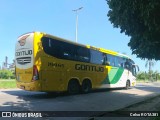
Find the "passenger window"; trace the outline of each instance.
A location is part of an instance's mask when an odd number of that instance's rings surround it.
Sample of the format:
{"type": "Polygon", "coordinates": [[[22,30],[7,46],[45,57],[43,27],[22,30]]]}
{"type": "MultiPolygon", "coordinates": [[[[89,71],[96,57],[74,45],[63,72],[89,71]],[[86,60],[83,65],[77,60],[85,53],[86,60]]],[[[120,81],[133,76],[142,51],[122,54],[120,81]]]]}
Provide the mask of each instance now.
{"type": "Polygon", "coordinates": [[[90,60],[90,58],[89,49],[79,46],[77,48],[77,55],[76,56],[78,61],[87,62],[91,61],[90,60]]]}
{"type": "Polygon", "coordinates": [[[113,55],[107,54],[107,59],[110,66],[115,66],[115,57],[113,55]]]}
{"type": "Polygon", "coordinates": [[[115,56],[115,66],[118,67],[123,67],[124,65],[124,63],[123,58],[119,57],[120,56],[115,56]]]}
{"type": "Polygon", "coordinates": [[[86,47],[76,46],[76,45],[61,41],[46,37],[43,37],[42,40],[42,45],[45,53],[52,56],[62,59],[73,60],[75,61],[88,62],[90,61],[90,56],[89,49],[85,48],[86,47]]]}
{"type": "Polygon", "coordinates": [[[91,54],[91,63],[97,64],[101,64],[102,65],[104,60],[103,53],[102,53],[98,51],[90,49],[92,50],[90,50],[91,54]]]}

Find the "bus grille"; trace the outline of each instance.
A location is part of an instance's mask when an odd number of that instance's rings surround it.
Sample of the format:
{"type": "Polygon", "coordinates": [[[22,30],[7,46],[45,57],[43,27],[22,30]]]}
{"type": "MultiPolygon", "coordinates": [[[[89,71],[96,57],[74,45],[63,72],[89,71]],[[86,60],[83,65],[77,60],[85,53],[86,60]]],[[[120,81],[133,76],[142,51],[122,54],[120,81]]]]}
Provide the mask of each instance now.
{"type": "Polygon", "coordinates": [[[18,64],[24,65],[30,63],[31,63],[31,57],[20,57],[22,58],[18,58],[16,59],[18,64]]]}

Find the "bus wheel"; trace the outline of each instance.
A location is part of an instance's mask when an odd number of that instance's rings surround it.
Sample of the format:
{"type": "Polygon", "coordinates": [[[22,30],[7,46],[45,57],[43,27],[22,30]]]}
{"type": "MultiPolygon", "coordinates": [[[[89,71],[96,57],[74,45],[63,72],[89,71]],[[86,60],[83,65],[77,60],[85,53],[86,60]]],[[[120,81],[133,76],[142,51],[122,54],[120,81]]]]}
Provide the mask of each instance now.
{"type": "Polygon", "coordinates": [[[128,80],[127,80],[125,89],[129,89],[130,85],[130,81],[128,80]]]}
{"type": "Polygon", "coordinates": [[[71,94],[75,94],[79,93],[80,90],[80,86],[78,81],[76,80],[70,80],[68,84],[68,93],[71,94]]]}
{"type": "Polygon", "coordinates": [[[83,94],[84,93],[89,93],[91,90],[92,86],[90,80],[83,80],[81,88],[83,94]]]}

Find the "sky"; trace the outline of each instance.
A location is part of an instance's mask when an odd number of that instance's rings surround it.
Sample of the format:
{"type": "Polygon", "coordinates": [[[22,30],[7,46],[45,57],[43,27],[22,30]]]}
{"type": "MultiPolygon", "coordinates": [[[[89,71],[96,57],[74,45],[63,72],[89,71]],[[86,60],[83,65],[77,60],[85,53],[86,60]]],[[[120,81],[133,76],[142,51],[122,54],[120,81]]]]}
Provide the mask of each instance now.
{"type": "MultiPolygon", "coordinates": [[[[0,59],[0,66],[2,66],[2,62],[4,62],[6,56],[8,56],[8,63],[12,63],[15,53],[15,44],[19,36],[25,33],[29,32],[38,31],[43,32],[63,38],[73,41],[75,41],[76,14],[73,10],[78,8],[83,7],[78,13],[78,43],[84,44],[86,45],[90,45],[103,48],[126,54],[131,57],[140,68],[141,71],[148,71],[148,68],[145,67],[146,60],[142,60],[136,57],[136,55],[132,55],[132,52],[128,46],[128,44],[130,37],[125,35],[124,33],[120,33],[120,28],[114,28],[110,21],[108,20],[107,13],[109,9],[106,0],[0,0],[0,59]]],[[[156,70],[160,72],[159,68],[160,62],[158,61],[153,68],[154,72],[156,70]]]]}

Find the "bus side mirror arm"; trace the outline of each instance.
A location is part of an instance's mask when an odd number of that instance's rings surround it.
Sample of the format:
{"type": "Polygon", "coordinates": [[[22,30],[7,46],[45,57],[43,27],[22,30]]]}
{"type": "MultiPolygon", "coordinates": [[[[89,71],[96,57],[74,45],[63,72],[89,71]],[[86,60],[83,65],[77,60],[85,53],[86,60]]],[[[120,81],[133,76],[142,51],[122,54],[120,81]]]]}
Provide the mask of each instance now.
{"type": "Polygon", "coordinates": [[[140,71],[138,64],[137,67],[138,71],[140,71]]]}
{"type": "Polygon", "coordinates": [[[137,70],[140,71],[139,66],[135,64],[131,65],[137,67],[137,70]]]}

